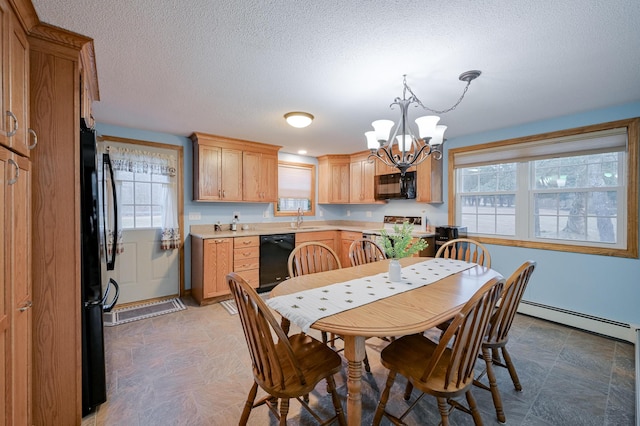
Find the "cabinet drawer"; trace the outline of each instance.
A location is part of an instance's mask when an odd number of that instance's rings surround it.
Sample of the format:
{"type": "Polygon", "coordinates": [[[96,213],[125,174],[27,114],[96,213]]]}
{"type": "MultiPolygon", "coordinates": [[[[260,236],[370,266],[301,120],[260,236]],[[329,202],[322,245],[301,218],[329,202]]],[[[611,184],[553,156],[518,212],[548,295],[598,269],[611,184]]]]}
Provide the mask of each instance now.
{"type": "Polygon", "coordinates": [[[235,259],[234,262],[234,271],[236,272],[241,271],[245,271],[253,269],[258,269],[259,267],[259,259],[257,258],[252,258],[250,259],[243,260],[235,259]]]}
{"type": "Polygon", "coordinates": [[[238,237],[234,238],[234,249],[252,247],[259,248],[260,242],[259,237],[257,236],[248,236],[246,237],[238,237]]]}
{"type": "Polygon", "coordinates": [[[252,258],[259,259],[259,248],[234,248],[234,260],[242,262],[247,259],[254,259],[252,258]]]}
{"type": "Polygon", "coordinates": [[[252,269],[254,270],[250,270],[238,272],[238,274],[254,288],[258,288],[259,284],[259,273],[258,269],[252,269]]]}
{"type": "Polygon", "coordinates": [[[337,231],[318,231],[314,232],[301,232],[297,233],[295,238],[296,246],[302,243],[307,242],[313,242],[327,240],[331,240],[335,239],[337,231]]]}

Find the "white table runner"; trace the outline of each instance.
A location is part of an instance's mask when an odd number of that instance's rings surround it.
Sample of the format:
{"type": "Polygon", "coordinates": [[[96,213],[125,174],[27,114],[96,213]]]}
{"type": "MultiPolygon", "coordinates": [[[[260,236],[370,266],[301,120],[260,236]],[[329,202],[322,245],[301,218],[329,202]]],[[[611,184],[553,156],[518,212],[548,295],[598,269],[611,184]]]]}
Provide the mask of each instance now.
{"type": "Polygon", "coordinates": [[[433,283],[448,276],[476,266],[476,264],[457,260],[442,258],[436,258],[402,268],[402,278],[400,282],[390,282],[387,272],[348,281],[268,299],[267,304],[293,323],[299,326],[303,332],[308,332],[310,326],[319,319],[351,309],[388,297],[433,283]]]}

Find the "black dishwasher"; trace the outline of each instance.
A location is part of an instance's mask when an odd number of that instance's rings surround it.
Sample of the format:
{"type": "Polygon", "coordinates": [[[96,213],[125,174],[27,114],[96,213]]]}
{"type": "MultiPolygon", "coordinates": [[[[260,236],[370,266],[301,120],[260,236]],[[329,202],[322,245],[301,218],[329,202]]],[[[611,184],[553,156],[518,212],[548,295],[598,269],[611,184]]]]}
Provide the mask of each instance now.
{"type": "Polygon", "coordinates": [[[269,291],[278,284],[288,278],[289,278],[287,264],[288,258],[295,245],[295,234],[290,233],[288,234],[282,234],[264,235],[260,237],[259,285],[258,292],[264,292],[269,291]]]}

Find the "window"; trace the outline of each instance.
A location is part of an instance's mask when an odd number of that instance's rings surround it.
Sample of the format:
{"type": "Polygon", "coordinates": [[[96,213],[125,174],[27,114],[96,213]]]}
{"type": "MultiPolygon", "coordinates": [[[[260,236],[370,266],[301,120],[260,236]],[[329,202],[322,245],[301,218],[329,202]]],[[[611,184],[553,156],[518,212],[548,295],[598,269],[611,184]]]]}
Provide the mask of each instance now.
{"type": "Polygon", "coordinates": [[[526,138],[450,150],[450,219],[458,225],[467,226],[469,232],[485,242],[637,258],[638,170],[638,120],[634,119],[526,138]]]}
{"type": "Polygon", "coordinates": [[[122,225],[123,229],[154,228],[161,228],[163,225],[163,215],[164,203],[166,196],[165,192],[169,183],[169,177],[161,175],[124,171],[119,171],[117,179],[121,185],[121,193],[122,225]]]}
{"type": "Polygon", "coordinates": [[[299,208],[304,215],[311,216],[315,215],[315,166],[310,164],[279,162],[278,169],[278,200],[274,208],[274,216],[287,216],[296,215],[299,208]]]}

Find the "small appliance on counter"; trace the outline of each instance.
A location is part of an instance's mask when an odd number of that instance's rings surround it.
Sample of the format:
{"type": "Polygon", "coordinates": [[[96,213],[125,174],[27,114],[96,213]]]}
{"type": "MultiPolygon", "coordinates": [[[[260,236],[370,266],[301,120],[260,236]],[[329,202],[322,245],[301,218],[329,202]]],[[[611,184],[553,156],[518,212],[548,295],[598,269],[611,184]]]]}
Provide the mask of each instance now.
{"type": "Polygon", "coordinates": [[[380,230],[384,229],[389,233],[393,232],[395,225],[401,225],[406,221],[412,224],[414,228],[412,233],[412,237],[424,239],[428,244],[427,248],[420,252],[419,255],[425,257],[434,257],[436,249],[433,234],[426,231],[427,220],[426,217],[416,216],[384,216],[383,227],[376,229],[371,229],[363,230],[363,238],[367,238],[378,242],[379,236],[381,235],[380,230]]]}
{"type": "Polygon", "coordinates": [[[435,226],[435,244],[438,248],[447,242],[447,241],[459,238],[467,238],[467,226],[445,225],[447,226],[435,226]]]}

